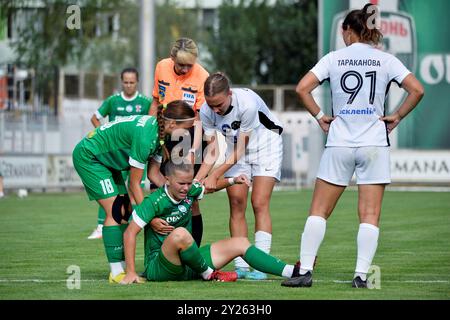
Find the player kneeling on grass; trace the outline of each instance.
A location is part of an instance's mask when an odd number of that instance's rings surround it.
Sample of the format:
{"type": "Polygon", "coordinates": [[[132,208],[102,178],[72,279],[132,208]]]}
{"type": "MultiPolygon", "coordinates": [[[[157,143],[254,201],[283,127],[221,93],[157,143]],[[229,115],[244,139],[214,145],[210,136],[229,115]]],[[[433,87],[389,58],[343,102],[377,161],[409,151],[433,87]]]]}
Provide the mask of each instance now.
{"type": "Polygon", "coordinates": [[[237,273],[217,271],[239,255],[253,267],[264,272],[288,278],[298,274],[298,269],[271,256],[251,245],[246,237],[235,237],[222,240],[198,248],[191,234],[192,208],[193,201],[202,199],[204,193],[213,192],[235,183],[250,185],[248,178],[244,174],[234,178],[219,180],[216,190],[207,190],[198,182],[193,182],[194,171],[191,164],[176,164],[169,162],[166,166],[166,184],[147,196],[142,203],[135,208],[124,236],[124,245],[126,264],[126,275],[120,283],[127,284],[143,281],[135,272],[135,254],[137,234],[144,228],[145,236],[145,275],[148,280],[155,281],[180,281],[197,279],[225,281],[237,281],[237,273]],[[159,217],[167,221],[170,226],[166,235],[156,233],[148,224],[155,217],[159,217]]]}

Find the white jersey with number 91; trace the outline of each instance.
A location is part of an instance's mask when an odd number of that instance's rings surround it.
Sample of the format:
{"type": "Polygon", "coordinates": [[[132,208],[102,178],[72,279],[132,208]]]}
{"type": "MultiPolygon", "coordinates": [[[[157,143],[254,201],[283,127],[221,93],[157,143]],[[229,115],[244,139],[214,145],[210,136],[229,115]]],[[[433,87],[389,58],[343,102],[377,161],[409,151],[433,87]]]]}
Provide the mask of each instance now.
{"type": "Polygon", "coordinates": [[[385,123],[379,119],[385,115],[385,100],[391,82],[396,82],[400,85],[404,79],[410,72],[395,56],[363,43],[355,43],[345,48],[331,52],[323,57],[311,70],[320,82],[329,79],[332,95],[332,115],[336,117],[330,126],[326,146],[352,147],[373,146],[388,146],[389,142],[385,123]]]}

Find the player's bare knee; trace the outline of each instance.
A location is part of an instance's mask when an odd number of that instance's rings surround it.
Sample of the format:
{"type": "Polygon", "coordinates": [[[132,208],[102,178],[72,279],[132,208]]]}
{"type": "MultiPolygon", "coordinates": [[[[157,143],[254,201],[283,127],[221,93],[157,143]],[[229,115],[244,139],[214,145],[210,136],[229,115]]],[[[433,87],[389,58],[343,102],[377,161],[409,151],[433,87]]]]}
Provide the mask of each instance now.
{"type": "Polygon", "coordinates": [[[251,245],[251,244],[247,237],[235,237],[237,243],[237,247],[238,246],[244,249],[245,252],[251,245]]]}
{"type": "Polygon", "coordinates": [[[267,199],[255,198],[257,199],[252,199],[252,206],[255,213],[255,214],[261,212],[268,212],[269,210],[269,203],[267,199]]]}
{"type": "Polygon", "coordinates": [[[251,245],[247,237],[233,237],[231,238],[230,239],[230,247],[234,249],[235,254],[237,254],[241,256],[244,255],[247,250],[251,245]]]}
{"type": "Polygon", "coordinates": [[[171,232],[169,236],[173,239],[172,240],[181,246],[186,247],[184,246],[188,246],[193,243],[193,239],[191,235],[188,230],[183,227],[178,227],[171,232]]]}
{"type": "Polygon", "coordinates": [[[244,199],[238,198],[231,198],[229,201],[231,207],[241,211],[245,211],[247,206],[247,200],[245,197],[244,199]]]}

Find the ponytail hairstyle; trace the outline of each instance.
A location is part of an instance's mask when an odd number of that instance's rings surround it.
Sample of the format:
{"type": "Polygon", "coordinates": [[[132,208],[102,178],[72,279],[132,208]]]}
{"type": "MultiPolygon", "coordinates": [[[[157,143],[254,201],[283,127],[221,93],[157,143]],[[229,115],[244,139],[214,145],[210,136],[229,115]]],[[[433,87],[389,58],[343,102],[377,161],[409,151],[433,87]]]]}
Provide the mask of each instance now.
{"type": "Polygon", "coordinates": [[[370,44],[374,45],[378,45],[381,41],[383,37],[382,33],[377,29],[375,25],[368,25],[368,21],[372,16],[376,12],[368,9],[374,4],[368,3],[361,9],[353,10],[348,13],[343,22],[342,27],[345,32],[349,28],[355,32],[360,38],[361,42],[370,44]]]}
{"type": "Polygon", "coordinates": [[[228,77],[222,72],[216,72],[208,77],[205,82],[204,85],[204,95],[208,97],[209,97],[222,93],[228,93],[230,89],[231,85],[231,83],[228,77]]]}
{"type": "Polygon", "coordinates": [[[164,125],[165,121],[176,121],[177,124],[187,121],[193,121],[195,118],[195,112],[187,102],[182,100],[175,100],[167,104],[162,105],[158,105],[157,112],[157,120],[159,129],[158,134],[159,141],[163,152],[163,162],[170,159],[170,155],[165,144],[165,138],[166,134],[164,129],[164,125]]]}

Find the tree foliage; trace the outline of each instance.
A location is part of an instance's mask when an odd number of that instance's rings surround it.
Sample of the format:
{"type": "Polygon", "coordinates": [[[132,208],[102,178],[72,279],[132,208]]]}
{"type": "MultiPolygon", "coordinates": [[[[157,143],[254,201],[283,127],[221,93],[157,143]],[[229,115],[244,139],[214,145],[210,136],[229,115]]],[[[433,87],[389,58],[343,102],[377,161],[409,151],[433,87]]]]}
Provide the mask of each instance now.
{"type": "MultiPolygon", "coordinates": [[[[20,19],[22,23],[17,29],[15,39],[10,44],[17,55],[16,64],[26,67],[44,70],[56,66],[61,67],[72,64],[83,70],[117,72],[126,65],[138,65],[139,57],[139,0],[41,0],[37,2],[31,2],[27,0],[2,0],[0,14],[6,17],[10,15],[25,15],[27,19],[20,19]],[[81,12],[81,28],[72,30],[67,27],[67,21],[70,16],[66,9],[73,4],[79,5],[81,12]],[[115,14],[119,17],[119,27],[116,35],[110,30],[115,14]]],[[[196,12],[180,9],[176,0],[167,0],[155,7],[156,57],[160,59],[168,56],[171,46],[176,39],[182,36],[191,37],[199,42],[204,36],[197,24],[196,12]]]]}
{"type": "MultiPolygon", "coordinates": [[[[181,10],[179,5],[182,0],[166,0],[155,7],[156,28],[156,56],[157,60],[167,57],[174,41],[180,37],[192,37],[201,47],[201,56],[208,51],[211,55],[211,68],[226,72],[236,84],[293,84],[316,62],[317,16],[317,0],[277,0],[273,5],[267,0],[240,0],[237,6],[233,0],[224,0],[218,11],[219,25],[210,32],[199,27],[197,18],[198,10],[181,10]]],[[[26,17],[17,28],[15,38],[10,44],[16,53],[16,64],[35,71],[37,84],[46,85],[50,79],[55,77],[55,69],[69,65],[75,66],[78,70],[101,71],[117,73],[125,66],[138,65],[139,45],[139,0],[1,0],[0,15],[6,17],[16,13],[26,13],[26,17]],[[67,8],[73,4],[79,5],[81,9],[81,28],[71,30],[66,26],[68,17],[67,8]],[[111,32],[111,20],[116,14],[119,18],[119,27],[117,32],[111,32]]]]}
{"type": "Polygon", "coordinates": [[[284,84],[292,84],[297,82],[300,76],[307,72],[313,65],[317,57],[317,5],[315,0],[277,0],[274,5],[265,0],[241,0],[237,6],[233,5],[233,0],[226,0],[219,8],[219,27],[211,37],[210,48],[217,68],[226,72],[235,83],[284,84]]]}

